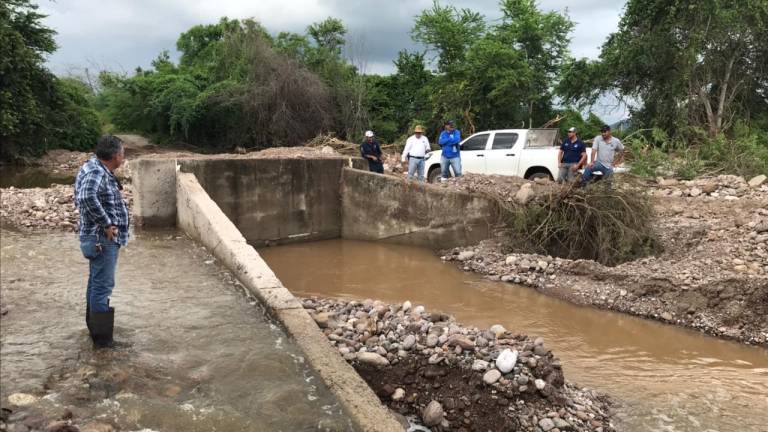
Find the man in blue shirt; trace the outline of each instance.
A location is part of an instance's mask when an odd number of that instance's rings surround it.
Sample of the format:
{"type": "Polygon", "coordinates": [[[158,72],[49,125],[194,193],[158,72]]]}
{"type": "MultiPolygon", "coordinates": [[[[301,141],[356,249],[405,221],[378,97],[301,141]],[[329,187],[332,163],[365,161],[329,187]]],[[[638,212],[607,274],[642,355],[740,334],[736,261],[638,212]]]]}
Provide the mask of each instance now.
{"type": "Polygon", "coordinates": [[[446,181],[450,174],[449,168],[453,168],[453,174],[457,177],[461,176],[461,166],[460,149],[461,135],[460,130],[456,129],[454,122],[449,120],[444,123],[445,130],[440,133],[438,143],[441,147],[441,181],[446,181]]]}
{"type": "Polygon", "coordinates": [[[75,185],[75,203],[80,213],[79,234],[81,251],[85,258],[89,260],[89,273],[86,296],[86,322],[94,345],[98,348],[113,347],[114,308],[109,306],[109,298],[114,288],[117,260],[120,248],[126,245],[128,240],[129,220],[128,210],[121,194],[122,187],[113,172],[124,163],[124,150],[122,140],[115,136],[107,135],[100,138],[95,148],[95,156],[85,163],[78,173],[75,185]]]}
{"type": "Polygon", "coordinates": [[[368,161],[370,171],[383,174],[384,170],[383,171],[382,152],[379,142],[375,139],[373,131],[369,130],[365,132],[365,140],[361,145],[361,156],[368,161]]]}
{"type": "Polygon", "coordinates": [[[568,135],[562,144],[558,153],[559,171],[558,182],[566,181],[571,182],[576,176],[579,169],[586,163],[587,157],[586,148],[584,144],[577,136],[577,131],[575,127],[571,127],[568,131],[568,135]]]}

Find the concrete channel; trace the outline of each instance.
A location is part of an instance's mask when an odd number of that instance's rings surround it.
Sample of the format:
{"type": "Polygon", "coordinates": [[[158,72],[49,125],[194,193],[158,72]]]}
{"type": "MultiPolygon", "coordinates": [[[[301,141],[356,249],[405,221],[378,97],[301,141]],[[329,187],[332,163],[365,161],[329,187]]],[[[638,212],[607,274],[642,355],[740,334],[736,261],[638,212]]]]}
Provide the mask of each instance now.
{"type": "Polygon", "coordinates": [[[491,201],[459,192],[428,190],[429,186],[411,184],[399,179],[376,175],[349,167],[359,163],[349,159],[216,159],[142,159],[135,161],[135,192],[134,215],[140,225],[156,227],[176,225],[217,257],[261,303],[269,315],[282,325],[305,355],[308,363],[340,402],[352,420],[362,431],[402,431],[402,426],[357,373],[330,345],[311,317],[252,247],[334,238],[383,241],[421,246],[442,247],[470,244],[488,237],[494,222],[495,208],[491,201]],[[462,209],[461,213],[446,211],[447,207],[462,209]],[[403,194],[405,188],[417,190],[403,194]]]}

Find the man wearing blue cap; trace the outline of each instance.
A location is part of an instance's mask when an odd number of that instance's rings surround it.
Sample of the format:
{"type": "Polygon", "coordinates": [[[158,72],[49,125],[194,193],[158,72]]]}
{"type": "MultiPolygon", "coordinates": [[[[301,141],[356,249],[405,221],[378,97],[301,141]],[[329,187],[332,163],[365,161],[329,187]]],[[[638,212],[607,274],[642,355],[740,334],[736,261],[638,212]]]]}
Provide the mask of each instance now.
{"type": "Polygon", "coordinates": [[[457,177],[461,176],[461,166],[460,149],[461,135],[460,130],[456,129],[454,122],[449,120],[444,123],[445,129],[440,135],[438,142],[442,149],[441,164],[441,181],[446,181],[450,174],[449,168],[453,168],[453,174],[457,177]]]}

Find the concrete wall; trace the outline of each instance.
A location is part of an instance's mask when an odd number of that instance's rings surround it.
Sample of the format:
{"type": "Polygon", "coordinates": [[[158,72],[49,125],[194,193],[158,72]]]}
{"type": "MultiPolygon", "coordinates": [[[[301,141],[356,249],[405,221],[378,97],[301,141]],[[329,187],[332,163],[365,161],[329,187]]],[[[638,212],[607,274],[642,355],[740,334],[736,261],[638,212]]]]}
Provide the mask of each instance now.
{"type": "Polygon", "coordinates": [[[192,237],[207,247],[261,302],[272,316],[279,321],[304,353],[307,361],[340,402],[351,419],[362,431],[403,431],[402,427],[357,373],[328,342],[313,320],[297,300],[282,284],[263,260],[197,181],[194,175],[180,172],[177,179],[177,222],[179,227],[192,237]]]}
{"type": "Polygon", "coordinates": [[[131,171],[134,196],[133,209],[134,219],[138,225],[152,227],[174,226],[176,217],[176,159],[138,159],[129,162],[131,171]]]}
{"type": "Polygon", "coordinates": [[[181,171],[195,174],[200,183],[210,196],[250,242],[257,246],[290,242],[337,238],[341,235],[340,189],[339,182],[342,168],[350,162],[345,159],[210,159],[206,160],[180,160],[181,171]]]}
{"type": "Polygon", "coordinates": [[[342,237],[348,239],[384,241],[428,247],[438,249],[473,244],[490,237],[492,225],[498,222],[499,211],[495,203],[487,198],[462,192],[449,191],[435,186],[412,182],[399,178],[378,175],[359,170],[344,168],[342,176],[342,237]]]}

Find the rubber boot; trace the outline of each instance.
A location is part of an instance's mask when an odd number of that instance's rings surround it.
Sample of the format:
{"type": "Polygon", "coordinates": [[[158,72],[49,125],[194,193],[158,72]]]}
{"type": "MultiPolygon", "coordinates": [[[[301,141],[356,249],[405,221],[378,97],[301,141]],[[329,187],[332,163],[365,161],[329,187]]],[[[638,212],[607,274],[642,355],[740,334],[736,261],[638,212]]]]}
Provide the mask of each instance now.
{"type": "Polygon", "coordinates": [[[93,338],[93,334],[91,322],[90,313],[90,303],[88,302],[86,306],[86,324],[88,329],[91,336],[91,338],[93,338]]]}
{"type": "Polygon", "coordinates": [[[92,339],[96,348],[111,348],[115,346],[115,343],[113,339],[114,319],[114,308],[110,307],[107,312],[91,312],[92,339]]]}

